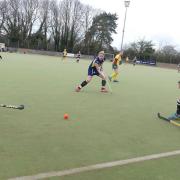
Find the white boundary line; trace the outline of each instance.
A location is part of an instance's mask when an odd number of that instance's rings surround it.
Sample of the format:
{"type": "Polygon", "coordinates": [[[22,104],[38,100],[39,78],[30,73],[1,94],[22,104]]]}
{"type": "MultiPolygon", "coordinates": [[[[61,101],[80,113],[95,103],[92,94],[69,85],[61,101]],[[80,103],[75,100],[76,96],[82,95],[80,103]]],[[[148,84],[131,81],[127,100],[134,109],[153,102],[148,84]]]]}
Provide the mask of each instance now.
{"type": "Polygon", "coordinates": [[[149,155],[144,156],[140,157],[132,158],[131,159],[115,161],[103,163],[92,165],[82,167],[71,169],[64,170],[44,173],[42,173],[35,175],[30,176],[26,176],[11,178],[8,180],[36,180],[46,178],[54,177],[58,177],[75,174],[84,172],[96,170],[101,169],[108,168],[116,166],[120,166],[135,163],[150,160],[158,159],[172,156],[179,155],[180,155],[180,150],[176,150],[178,151],[174,151],[162,153],[149,155]]]}

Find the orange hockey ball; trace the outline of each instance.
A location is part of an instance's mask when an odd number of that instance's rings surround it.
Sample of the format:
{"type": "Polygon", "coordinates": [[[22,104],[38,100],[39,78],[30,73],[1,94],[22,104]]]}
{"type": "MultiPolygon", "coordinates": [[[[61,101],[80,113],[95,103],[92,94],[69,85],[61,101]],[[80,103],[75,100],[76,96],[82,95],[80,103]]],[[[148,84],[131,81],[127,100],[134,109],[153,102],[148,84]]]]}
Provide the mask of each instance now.
{"type": "Polygon", "coordinates": [[[66,114],[64,114],[64,118],[66,121],[69,117],[69,116],[66,112],[66,114]]]}

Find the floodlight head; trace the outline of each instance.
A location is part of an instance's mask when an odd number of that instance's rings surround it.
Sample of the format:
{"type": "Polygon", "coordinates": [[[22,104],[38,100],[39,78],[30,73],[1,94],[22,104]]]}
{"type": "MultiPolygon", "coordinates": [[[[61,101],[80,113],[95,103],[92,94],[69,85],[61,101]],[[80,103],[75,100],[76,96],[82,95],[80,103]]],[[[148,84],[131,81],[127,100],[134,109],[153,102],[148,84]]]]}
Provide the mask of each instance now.
{"type": "Polygon", "coordinates": [[[130,1],[124,1],[125,5],[125,7],[129,7],[130,3],[130,1]]]}

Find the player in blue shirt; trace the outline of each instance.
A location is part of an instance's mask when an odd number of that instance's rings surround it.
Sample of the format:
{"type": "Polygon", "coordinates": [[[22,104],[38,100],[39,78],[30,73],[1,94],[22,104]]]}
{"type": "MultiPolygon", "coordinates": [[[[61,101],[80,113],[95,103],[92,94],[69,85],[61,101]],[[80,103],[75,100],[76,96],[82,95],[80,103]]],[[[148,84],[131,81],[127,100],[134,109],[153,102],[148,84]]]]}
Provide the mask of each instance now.
{"type": "Polygon", "coordinates": [[[75,90],[77,91],[75,92],[80,92],[81,89],[85,86],[91,81],[93,76],[95,75],[100,77],[102,79],[102,83],[101,92],[108,92],[105,86],[106,86],[106,77],[103,71],[103,70],[102,66],[105,60],[104,53],[104,51],[100,51],[98,54],[98,56],[93,60],[89,66],[88,71],[88,76],[86,80],[81,83],[81,84],[77,86],[75,90]]]}

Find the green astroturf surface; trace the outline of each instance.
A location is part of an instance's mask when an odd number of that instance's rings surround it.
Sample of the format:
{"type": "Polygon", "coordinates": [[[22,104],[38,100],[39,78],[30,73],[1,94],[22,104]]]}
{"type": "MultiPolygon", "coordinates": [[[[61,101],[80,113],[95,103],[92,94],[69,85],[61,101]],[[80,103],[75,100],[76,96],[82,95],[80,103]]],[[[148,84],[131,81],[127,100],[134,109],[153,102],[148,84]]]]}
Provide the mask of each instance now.
{"type": "MultiPolygon", "coordinates": [[[[180,129],[161,120],[157,119],[156,114],[159,110],[166,116],[176,111],[176,99],[179,95],[179,89],[177,89],[177,82],[179,79],[179,74],[174,70],[164,69],[144,66],[122,65],[120,69],[119,83],[110,83],[114,93],[103,94],[99,92],[101,85],[101,80],[95,76],[92,82],[79,93],[74,92],[75,86],[86,78],[89,61],[81,60],[79,64],[72,59],[62,62],[61,58],[55,57],[35,55],[7,53],[2,53],[4,61],[0,62],[0,103],[9,104],[25,104],[25,109],[21,111],[12,109],[0,108],[0,179],[5,179],[12,177],[37,174],[38,173],[74,168],[99,163],[158,153],[180,149],[180,129]],[[62,116],[66,113],[70,114],[69,120],[64,120],[62,116]]],[[[104,68],[108,75],[112,73],[111,64],[106,62],[104,68]]],[[[121,169],[117,167],[115,169],[103,170],[105,176],[117,170],[123,173],[121,169]]],[[[146,162],[147,166],[144,167],[144,173],[147,167],[154,164],[146,162]]],[[[177,162],[171,165],[176,168],[177,162]]],[[[124,170],[126,173],[126,166],[124,170]]]]}

